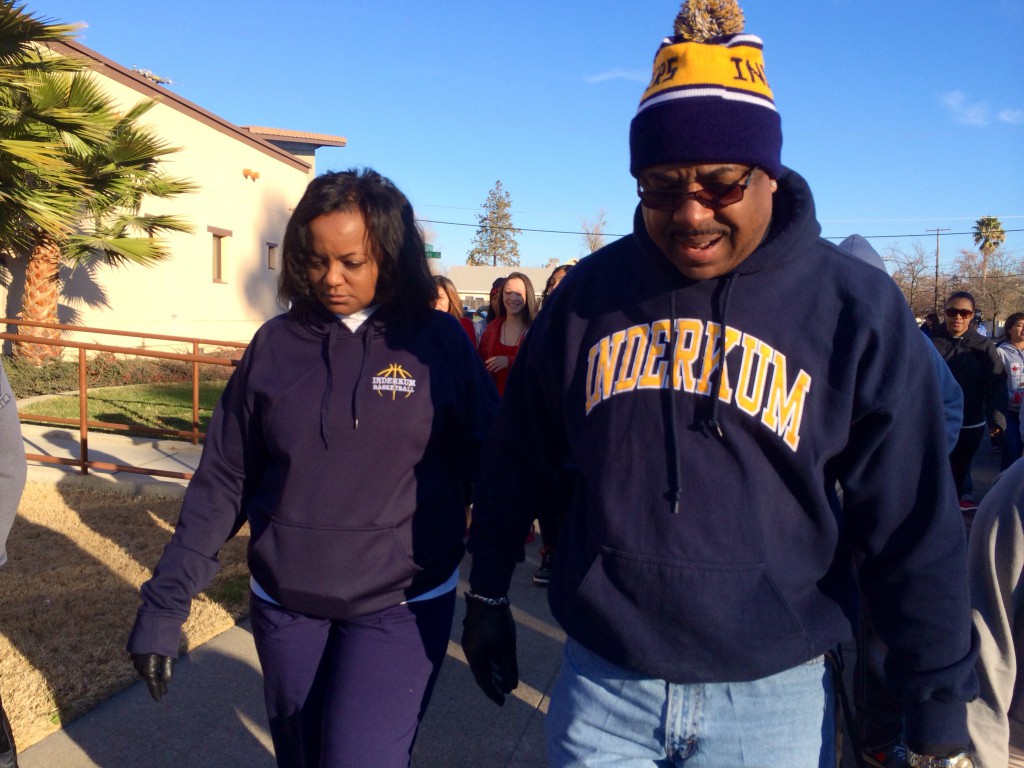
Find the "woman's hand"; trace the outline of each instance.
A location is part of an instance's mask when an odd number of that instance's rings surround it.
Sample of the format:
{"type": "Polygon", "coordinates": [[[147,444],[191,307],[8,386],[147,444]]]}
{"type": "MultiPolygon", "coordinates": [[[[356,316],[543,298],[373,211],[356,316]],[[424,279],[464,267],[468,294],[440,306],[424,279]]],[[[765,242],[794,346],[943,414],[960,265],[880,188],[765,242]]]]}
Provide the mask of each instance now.
{"type": "Polygon", "coordinates": [[[485,367],[491,374],[496,373],[509,367],[509,356],[494,356],[485,360],[485,367]]]}

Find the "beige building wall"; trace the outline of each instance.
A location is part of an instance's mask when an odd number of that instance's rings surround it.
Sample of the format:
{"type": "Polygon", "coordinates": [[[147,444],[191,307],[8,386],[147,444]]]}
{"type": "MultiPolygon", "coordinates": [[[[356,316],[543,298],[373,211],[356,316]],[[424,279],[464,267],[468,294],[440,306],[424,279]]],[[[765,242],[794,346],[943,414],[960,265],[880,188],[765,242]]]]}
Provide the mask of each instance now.
{"type": "MultiPolygon", "coordinates": [[[[193,226],[193,233],[166,235],[171,258],[150,268],[131,265],[112,267],[100,262],[61,271],[64,283],[59,312],[61,322],[90,327],[221,340],[248,341],[260,324],[281,311],[275,301],[284,231],[289,216],[316,170],[309,164],[314,148],[308,146],[304,160],[181,99],[170,91],[154,86],[86,48],[77,47],[99,60],[96,77],[125,108],[149,96],[158,102],[142,120],[173,146],[182,148],[163,162],[169,174],[189,179],[198,186],[197,192],[168,200],[146,200],[143,213],[182,216],[193,226]],[[214,271],[214,242],[218,237],[221,248],[219,280],[214,271]],[[277,246],[276,263],[271,262],[270,247],[277,246]]],[[[10,317],[19,310],[24,265],[9,262],[11,289],[3,307],[10,317]]],[[[65,333],[66,338],[122,345],[131,344],[87,332],[65,333]]],[[[162,345],[146,342],[148,348],[162,345]]]]}

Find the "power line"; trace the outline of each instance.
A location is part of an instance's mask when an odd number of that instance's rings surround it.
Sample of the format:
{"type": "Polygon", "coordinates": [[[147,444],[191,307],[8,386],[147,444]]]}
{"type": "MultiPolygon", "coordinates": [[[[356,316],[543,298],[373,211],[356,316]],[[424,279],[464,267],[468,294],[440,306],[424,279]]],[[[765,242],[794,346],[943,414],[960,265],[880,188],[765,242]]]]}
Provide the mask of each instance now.
{"type": "MultiPolygon", "coordinates": [[[[433,220],[417,218],[416,220],[423,223],[469,227],[485,227],[493,229],[514,230],[525,232],[576,235],[585,235],[590,233],[579,231],[555,230],[510,226],[488,225],[482,222],[470,223],[433,220]]],[[[875,239],[921,237],[935,231],[931,230],[925,233],[914,233],[895,235],[862,235],[866,239],[875,239]]],[[[940,235],[944,237],[954,236],[973,235],[973,232],[947,232],[940,235]]],[[[842,236],[823,236],[823,239],[841,241],[849,235],[842,236]]],[[[600,233],[607,237],[616,238],[627,236],[622,234],[600,233]]],[[[1024,229],[1004,229],[1006,233],[1024,232],[1024,229]]]]}

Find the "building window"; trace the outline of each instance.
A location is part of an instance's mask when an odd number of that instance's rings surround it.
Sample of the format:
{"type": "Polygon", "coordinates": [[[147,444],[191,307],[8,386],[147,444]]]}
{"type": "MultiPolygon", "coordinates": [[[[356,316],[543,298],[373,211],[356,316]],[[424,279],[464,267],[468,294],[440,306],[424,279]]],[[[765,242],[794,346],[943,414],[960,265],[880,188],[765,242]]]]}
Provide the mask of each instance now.
{"type": "Polygon", "coordinates": [[[268,269],[273,270],[278,270],[278,244],[268,242],[266,243],[267,265],[268,269]]]}
{"type": "Polygon", "coordinates": [[[224,262],[226,254],[226,240],[233,235],[231,231],[215,227],[208,226],[208,231],[211,235],[212,241],[212,279],[214,283],[221,283],[225,282],[223,278],[224,272],[224,262]]]}

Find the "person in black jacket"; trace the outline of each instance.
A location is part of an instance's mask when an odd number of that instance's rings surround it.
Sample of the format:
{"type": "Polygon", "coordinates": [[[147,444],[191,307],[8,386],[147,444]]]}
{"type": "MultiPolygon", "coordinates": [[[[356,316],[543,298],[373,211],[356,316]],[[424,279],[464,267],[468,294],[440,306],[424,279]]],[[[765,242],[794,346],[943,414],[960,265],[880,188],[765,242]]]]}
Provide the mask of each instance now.
{"type": "Polygon", "coordinates": [[[1005,415],[1007,398],[1004,367],[1001,357],[992,341],[971,328],[971,322],[975,314],[975,299],[968,291],[958,291],[951,294],[945,304],[945,324],[934,328],[930,338],[948,365],[963,393],[964,401],[963,423],[957,443],[948,457],[961,505],[965,510],[974,509],[977,505],[963,497],[965,490],[965,479],[987,426],[990,436],[997,437],[1006,427],[1005,415]]]}
{"type": "Polygon", "coordinates": [[[309,768],[348,766],[405,768],[448,645],[463,545],[465,489],[474,478],[477,454],[498,404],[497,392],[466,334],[452,316],[431,309],[437,294],[409,201],[390,181],[371,170],[324,174],[311,182],[286,227],[279,299],[290,311],[265,323],[256,333],[214,412],[199,468],[188,487],[175,533],[141,592],[142,603],[127,646],[133,662],[156,700],[165,693],[192,598],[213,579],[220,547],[248,520],[252,631],[264,678],[265,703],[278,766],[309,768]]]}

